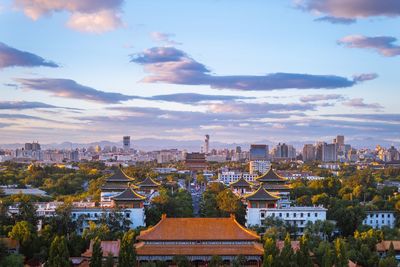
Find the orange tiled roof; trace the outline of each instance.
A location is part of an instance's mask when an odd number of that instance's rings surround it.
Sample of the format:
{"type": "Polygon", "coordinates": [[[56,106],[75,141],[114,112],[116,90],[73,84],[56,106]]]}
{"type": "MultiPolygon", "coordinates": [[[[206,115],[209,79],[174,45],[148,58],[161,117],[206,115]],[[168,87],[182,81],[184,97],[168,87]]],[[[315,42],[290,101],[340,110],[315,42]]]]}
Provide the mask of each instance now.
{"type": "Polygon", "coordinates": [[[230,218],[167,218],[164,215],[157,225],[141,232],[137,239],[146,241],[147,240],[258,240],[259,236],[254,232],[245,228],[238,223],[232,215],[230,218]]]}
{"type": "MultiPolygon", "coordinates": [[[[114,257],[118,257],[120,248],[120,242],[119,240],[117,241],[101,241],[101,246],[103,254],[103,257],[107,257],[110,252],[114,257]]],[[[90,257],[92,256],[93,242],[91,240],[89,248],[80,256],[85,257],[91,258],[90,257]]]]}
{"type": "Polygon", "coordinates": [[[393,243],[394,250],[396,251],[400,251],[400,241],[394,240],[384,240],[382,241],[376,245],[376,248],[378,252],[381,252],[388,251],[390,247],[390,243],[393,243]]]}
{"type": "Polygon", "coordinates": [[[231,244],[228,245],[224,244],[220,245],[192,244],[180,244],[182,245],[170,244],[157,245],[149,244],[144,244],[144,242],[140,242],[135,245],[136,249],[137,255],[141,256],[150,255],[164,255],[168,256],[183,255],[187,256],[196,255],[218,255],[222,256],[229,255],[255,255],[259,256],[263,255],[264,250],[263,249],[262,244],[258,243],[248,244],[237,244],[239,245],[231,244]]]}
{"type": "Polygon", "coordinates": [[[0,242],[4,243],[7,248],[10,249],[16,249],[20,246],[19,245],[18,241],[10,238],[4,237],[5,238],[0,238],[0,242]]]}

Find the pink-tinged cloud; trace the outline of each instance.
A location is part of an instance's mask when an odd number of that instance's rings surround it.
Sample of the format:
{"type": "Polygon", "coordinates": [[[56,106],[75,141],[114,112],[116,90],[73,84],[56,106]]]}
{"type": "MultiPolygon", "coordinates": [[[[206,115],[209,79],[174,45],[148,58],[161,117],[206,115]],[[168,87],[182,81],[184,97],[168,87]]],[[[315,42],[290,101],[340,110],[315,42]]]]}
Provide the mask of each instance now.
{"type": "Polygon", "coordinates": [[[111,10],[104,10],[94,13],[76,13],[72,14],[67,23],[68,27],[77,31],[93,33],[101,33],[113,30],[121,26],[122,22],[119,14],[118,14],[111,10]]]}
{"type": "MultiPolygon", "coordinates": [[[[302,0],[300,1],[296,1],[296,4],[301,8],[308,11],[318,14],[323,14],[331,18],[344,19],[352,19],[372,17],[382,16],[389,17],[395,17],[400,15],[400,1],[396,0],[302,0]]],[[[331,22],[339,22],[335,20],[331,22]]]]}
{"type": "Polygon", "coordinates": [[[338,41],[338,43],[345,46],[345,47],[352,48],[370,49],[384,56],[388,57],[392,57],[400,55],[400,45],[394,43],[398,40],[394,37],[388,36],[368,37],[360,35],[351,35],[343,38],[338,41]]]}
{"type": "Polygon", "coordinates": [[[24,12],[26,16],[30,17],[31,19],[36,20],[43,16],[53,14],[53,13],[66,11],[70,13],[70,17],[67,24],[72,29],[84,32],[99,33],[113,30],[121,26],[122,24],[120,17],[121,9],[124,0],[15,0],[15,6],[24,12]]]}
{"type": "Polygon", "coordinates": [[[0,43],[0,69],[8,67],[37,67],[41,66],[50,67],[60,67],[56,63],[46,60],[39,56],[29,52],[19,50],[9,46],[1,42],[0,43]]]}
{"type": "Polygon", "coordinates": [[[358,108],[371,109],[379,110],[383,109],[383,106],[378,103],[365,103],[363,98],[355,98],[351,99],[349,101],[343,102],[343,105],[354,108],[358,108]]]}
{"type": "Polygon", "coordinates": [[[172,41],[172,37],[174,37],[174,34],[158,32],[157,31],[155,32],[151,32],[150,35],[153,40],[157,42],[164,43],[170,45],[177,45],[182,44],[173,40],[172,41]]]}
{"type": "Polygon", "coordinates": [[[298,89],[330,89],[350,87],[355,85],[362,80],[358,79],[351,80],[344,77],[333,75],[319,75],[296,73],[272,73],[260,76],[252,75],[240,75],[220,76],[212,74],[210,70],[203,64],[198,62],[192,58],[183,51],[173,47],[153,47],[142,52],[131,56],[131,62],[139,64],[143,66],[146,72],[152,74],[141,81],[149,83],[161,83],[192,85],[208,85],[212,88],[219,89],[252,90],[271,90],[295,88],[298,89]]]}

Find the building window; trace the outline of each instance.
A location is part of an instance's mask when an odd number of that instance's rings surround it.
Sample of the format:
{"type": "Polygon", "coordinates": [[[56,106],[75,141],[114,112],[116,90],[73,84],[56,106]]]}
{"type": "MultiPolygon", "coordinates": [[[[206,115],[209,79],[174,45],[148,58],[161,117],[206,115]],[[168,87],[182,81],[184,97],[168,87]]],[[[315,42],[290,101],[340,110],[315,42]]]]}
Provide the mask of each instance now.
{"type": "Polygon", "coordinates": [[[382,214],[381,217],[384,218],[384,214],[382,214]]]}
{"type": "Polygon", "coordinates": [[[296,213],[293,213],[293,217],[296,218],[296,213]]]}
{"type": "Polygon", "coordinates": [[[310,217],[310,213],[307,213],[307,217],[310,217]]]}
{"type": "Polygon", "coordinates": [[[318,213],[315,213],[315,217],[318,217],[318,213]]]}
{"type": "Polygon", "coordinates": [[[282,217],[282,213],[279,213],[279,217],[282,217]]]}
{"type": "Polygon", "coordinates": [[[300,217],[303,218],[303,213],[300,213],[300,217]]]}
{"type": "Polygon", "coordinates": [[[289,217],[289,213],[286,213],[286,217],[289,217]]]}
{"type": "Polygon", "coordinates": [[[391,214],[387,214],[387,217],[390,218],[391,216],[391,214]]]}

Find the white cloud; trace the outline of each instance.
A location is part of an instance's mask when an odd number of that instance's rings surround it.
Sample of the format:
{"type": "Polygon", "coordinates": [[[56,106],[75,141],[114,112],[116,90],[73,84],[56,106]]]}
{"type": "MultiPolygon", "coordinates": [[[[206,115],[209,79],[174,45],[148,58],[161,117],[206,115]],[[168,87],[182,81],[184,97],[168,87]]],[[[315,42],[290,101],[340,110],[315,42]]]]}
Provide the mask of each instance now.
{"type": "Polygon", "coordinates": [[[118,14],[111,10],[103,10],[96,13],[76,13],[72,14],[67,23],[67,26],[72,29],[83,32],[96,33],[101,33],[113,30],[121,26],[122,22],[119,14],[118,14]]]}

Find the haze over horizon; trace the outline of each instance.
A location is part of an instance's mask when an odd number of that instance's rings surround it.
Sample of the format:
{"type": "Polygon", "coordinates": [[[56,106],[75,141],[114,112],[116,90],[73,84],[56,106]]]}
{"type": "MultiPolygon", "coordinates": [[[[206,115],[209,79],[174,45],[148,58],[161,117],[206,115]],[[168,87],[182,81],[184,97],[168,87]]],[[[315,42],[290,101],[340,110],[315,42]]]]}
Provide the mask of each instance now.
{"type": "Polygon", "coordinates": [[[336,134],[343,134],[349,142],[365,142],[367,147],[379,143],[400,145],[400,108],[398,104],[398,78],[400,43],[397,39],[400,10],[400,4],[393,1],[384,6],[372,5],[373,0],[357,1],[344,7],[341,0],[252,1],[234,0],[175,1],[73,0],[0,0],[0,58],[0,118],[1,144],[23,143],[34,140],[46,144],[67,142],[90,143],[99,140],[120,141],[123,135],[131,135],[133,140],[151,138],[163,140],[185,141],[202,140],[205,134],[210,134],[214,143],[248,143],[266,140],[273,142],[297,143],[321,140],[330,141],[336,134]]]}

